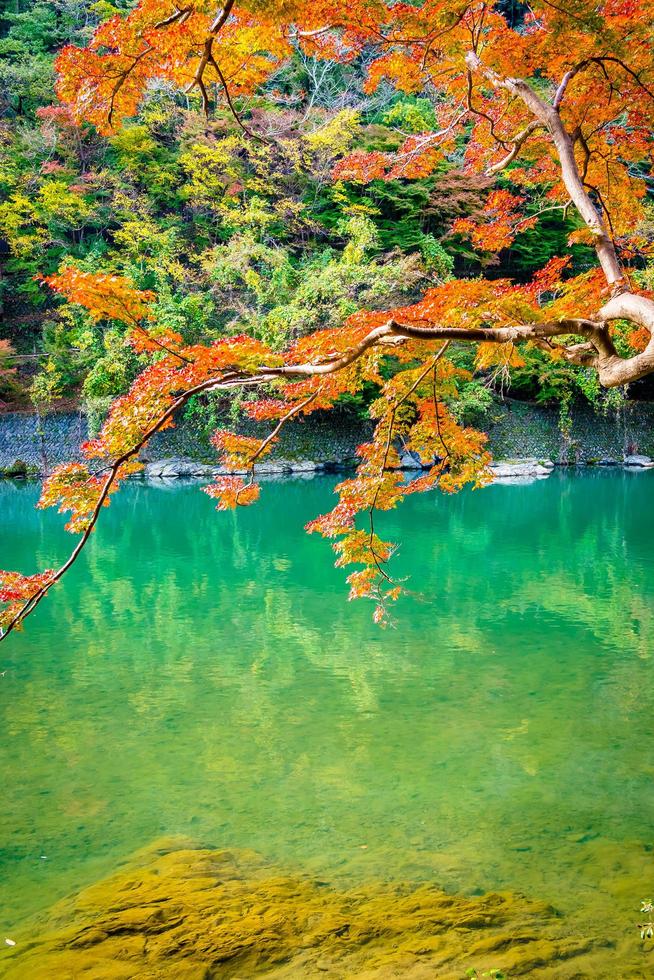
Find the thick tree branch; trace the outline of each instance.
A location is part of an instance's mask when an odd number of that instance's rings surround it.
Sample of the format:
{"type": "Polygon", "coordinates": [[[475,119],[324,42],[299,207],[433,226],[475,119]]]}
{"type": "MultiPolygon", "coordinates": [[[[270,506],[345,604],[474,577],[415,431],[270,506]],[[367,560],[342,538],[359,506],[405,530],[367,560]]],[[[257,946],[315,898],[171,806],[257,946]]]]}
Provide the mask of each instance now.
{"type": "Polygon", "coordinates": [[[224,92],[226,100],[233,117],[243,132],[251,138],[259,142],[268,142],[263,137],[251,131],[242,120],[234,105],[225,77],[213,54],[211,54],[209,60],[217,75],[224,92]]]}
{"type": "Polygon", "coordinates": [[[538,95],[527,82],[518,78],[502,78],[494,71],[483,66],[475,52],[469,52],[466,58],[467,69],[478,71],[496,88],[503,89],[520,98],[538,122],[542,124],[550,134],[559,157],[562,179],[576,208],[594,237],[597,255],[609,286],[616,292],[624,290],[627,285],[613,242],[606,228],[601,215],[597,210],[584,186],[576,163],[573,140],[565,128],[556,108],[538,95]]]}
{"type": "Polygon", "coordinates": [[[486,175],[489,176],[496,174],[508,166],[513,161],[524,144],[533,133],[539,129],[543,128],[543,124],[535,119],[526,127],[511,141],[512,146],[508,153],[501,160],[487,168],[486,175]]]}
{"type": "Polygon", "coordinates": [[[192,6],[181,8],[177,8],[173,14],[166,18],[154,24],[154,29],[162,29],[175,23],[184,23],[190,16],[193,11],[192,6]]]}
{"type": "Polygon", "coordinates": [[[218,11],[210,28],[210,32],[213,36],[217,35],[227,20],[235,3],[235,0],[226,0],[224,6],[218,11]]]}

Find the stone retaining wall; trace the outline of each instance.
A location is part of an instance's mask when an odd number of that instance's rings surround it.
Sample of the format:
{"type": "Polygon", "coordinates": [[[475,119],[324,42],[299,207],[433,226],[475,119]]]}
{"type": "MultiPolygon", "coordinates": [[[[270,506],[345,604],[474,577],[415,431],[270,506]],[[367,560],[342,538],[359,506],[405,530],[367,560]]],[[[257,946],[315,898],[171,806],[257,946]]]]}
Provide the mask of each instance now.
{"type": "Polygon", "coordinates": [[[24,413],[0,413],[0,472],[12,467],[19,461],[25,464],[29,470],[41,472],[45,467],[50,468],[59,463],[80,458],[80,445],[87,437],[88,426],[86,416],[81,413],[65,413],[51,414],[42,418],[34,414],[24,413]]]}
{"type": "Polygon", "coordinates": [[[636,452],[654,456],[654,402],[629,402],[621,412],[606,415],[596,412],[587,404],[576,405],[571,414],[571,425],[565,437],[561,431],[558,409],[506,399],[493,407],[486,427],[492,451],[496,458],[527,457],[534,456],[550,459],[558,464],[595,462],[605,458],[622,459],[624,455],[636,452]]]}
{"type": "MultiPolygon", "coordinates": [[[[619,415],[606,416],[593,412],[590,406],[580,406],[573,411],[571,428],[565,436],[560,432],[558,410],[506,399],[493,405],[486,424],[491,450],[496,459],[534,457],[560,463],[595,462],[607,458],[621,460],[626,453],[640,452],[654,457],[654,403],[633,402],[619,415]]],[[[87,418],[81,413],[52,414],[43,419],[28,413],[0,414],[0,472],[9,469],[20,459],[31,471],[42,471],[45,462],[49,468],[60,462],[80,458],[80,445],[88,436],[87,418]]],[[[353,421],[345,415],[334,414],[291,422],[284,430],[270,459],[297,465],[302,460],[324,465],[343,465],[353,459],[356,446],[370,437],[370,424],[353,421]]],[[[192,419],[184,419],[177,427],[153,438],[144,457],[148,462],[181,458],[209,465],[217,461],[205,428],[192,419]]],[[[238,429],[249,435],[265,435],[270,427],[247,422],[238,429]]]]}

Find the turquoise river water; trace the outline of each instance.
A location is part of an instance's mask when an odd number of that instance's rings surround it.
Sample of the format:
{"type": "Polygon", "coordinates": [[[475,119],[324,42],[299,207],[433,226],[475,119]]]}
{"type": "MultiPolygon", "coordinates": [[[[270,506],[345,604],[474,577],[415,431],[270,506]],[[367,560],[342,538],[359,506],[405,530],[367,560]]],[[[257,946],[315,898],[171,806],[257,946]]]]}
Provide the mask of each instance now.
{"type": "MultiPolygon", "coordinates": [[[[372,625],[370,605],[347,602],[343,573],[333,568],[329,544],[302,531],[305,521],[331,507],[333,480],[270,482],[256,507],[221,515],[195,485],[131,485],[113,501],[83,558],[20,633],[0,646],[0,938],[26,917],[113,870],[126,856],[162,835],[181,834],[218,846],[253,848],[274,862],[334,879],[430,880],[466,894],[506,887],[549,902],[612,936],[637,936],[640,902],[654,896],[654,472],[561,475],[527,486],[496,486],[474,493],[414,498],[379,522],[381,533],[402,542],[394,572],[408,576],[413,595],[398,605],[396,628],[384,631],[372,625]]],[[[34,571],[63,558],[71,544],[56,513],[34,511],[38,487],[0,483],[0,567],[34,571]]]]}

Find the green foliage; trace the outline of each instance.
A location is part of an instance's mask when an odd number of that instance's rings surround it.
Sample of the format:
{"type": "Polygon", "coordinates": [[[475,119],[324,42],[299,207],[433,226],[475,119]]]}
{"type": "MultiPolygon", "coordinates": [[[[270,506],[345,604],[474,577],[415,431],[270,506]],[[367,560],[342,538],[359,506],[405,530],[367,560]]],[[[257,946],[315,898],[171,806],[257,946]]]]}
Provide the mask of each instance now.
{"type": "Polygon", "coordinates": [[[464,425],[483,428],[488,422],[494,402],[494,397],[492,388],[481,380],[476,378],[472,378],[467,381],[461,381],[457,386],[457,397],[449,400],[449,406],[456,421],[464,425]]]}
{"type": "Polygon", "coordinates": [[[394,103],[382,116],[383,123],[387,126],[396,128],[405,133],[418,133],[438,129],[438,122],[433,104],[428,98],[409,97],[405,96],[394,103]]]}
{"type": "Polygon", "coordinates": [[[434,275],[438,280],[445,281],[452,277],[454,269],[454,259],[446,250],[438,240],[431,234],[424,234],[420,241],[420,251],[425,265],[428,271],[434,275]]]}
{"type": "Polygon", "coordinates": [[[34,378],[30,387],[29,392],[32,403],[37,410],[43,414],[50,410],[54,401],[60,396],[62,392],[61,379],[56,370],[53,364],[49,362],[47,367],[34,378]]]}
{"type": "Polygon", "coordinates": [[[595,263],[595,255],[590,247],[582,245],[567,246],[569,235],[581,225],[571,217],[562,218],[559,212],[550,212],[543,215],[535,226],[518,235],[511,248],[511,253],[507,263],[517,277],[523,279],[530,279],[534,272],[543,267],[553,257],[567,253],[572,256],[575,268],[582,270],[592,267],[595,263]]]}
{"type": "Polygon", "coordinates": [[[291,250],[261,243],[251,229],[234,235],[226,245],[215,246],[200,257],[202,268],[213,288],[214,304],[229,317],[224,327],[234,333],[245,331],[263,339],[274,347],[281,348],[295,338],[316,329],[338,326],[348,316],[363,307],[376,308],[390,306],[408,296],[426,274],[418,257],[394,254],[377,257],[371,254],[377,246],[378,236],[373,222],[362,214],[342,218],[339,226],[344,244],[340,250],[326,247],[296,259],[291,250]]]}
{"type": "MultiPolygon", "coordinates": [[[[54,52],[64,43],[85,44],[95,24],[129,7],[131,0],[14,1],[0,12],[0,80],[5,94],[0,109],[7,121],[0,147],[0,236],[6,244],[0,292],[4,321],[0,334],[19,351],[42,354],[40,375],[22,381],[39,406],[70,395],[98,405],[127,389],[141,362],[124,343],[121,324],[95,325],[80,309],[62,306],[39,281],[70,257],[86,270],[103,269],[129,277],[137,287],[156,291],[156,321],[193,343],[247,331],[278,348],[317,328],[336,327],[359,308],[383,309],[414,300],[431,283],[479,271],[481,260],[462,239],[448,236],[452,221],[483,209],[483,188],[453,166],[418,181],[374,181],[368,186],[332,182],[333,165],[352,149],[385,150],[397,148],[406,136],[437,127],[436,111],[429,97],[401,95],[384,83],[374,95],[364,93],[362,64],[329,65],[298,53],[250,107],[258,125],[277,134],[266,144],[248,139],[224,108],[208,120],[191,104],[156,85],[150,90],[138,117],[106,139],[87,126],[78,127],[52,100],[54,52]]],[[[600,393],[594,375],[549,359],[536,350],[526,352],[526,366],[511,370],[512,395],[565,404],[578,395],[605,408],[618,403],[600,393]]],[[[519,236],[510,254],[482,257],[498,264],[497,273],[525,278],[563,248],[574,225],[555,211],[543,215],[536,229],[519,236]]],[[[462,384],[455,413],[463,421],[479,425],[490,408],[492,386],[486,376],[462,384]]],[[[360,414],[375,393],[365,391],[342,406],[360,414]]],[[[588,248],[572,247],[576,268],[588,261],[588,248]]],[[[4,397],[18,397],[17,382],[4,380],[4,397]]],[[[654,283],[651,270],[642,271],[643,285],[654,283]]],[[[628,349],[628,338],[618,335],[616,343],[628,349]]],[[[209,411],[205,399],[193,411],[209,411]]],[[[475,371],[468,353],[465,367],[475,371]]]]}
{"type": "Polygon", "coordinates": [[[327,229],[337,229],[343,211],[350,213],[356,208],[370,215],[378,230],[380,249],[387,250],[398,248],[407,252],[421,249],[425,236],[433,231],[433,222],[428,212],[430,193],[435,177],[408,182],[386,182],[377,180],[365,187],[340,183],[325,186],[316,197],[315,206],[316,216],[327,229]]]}

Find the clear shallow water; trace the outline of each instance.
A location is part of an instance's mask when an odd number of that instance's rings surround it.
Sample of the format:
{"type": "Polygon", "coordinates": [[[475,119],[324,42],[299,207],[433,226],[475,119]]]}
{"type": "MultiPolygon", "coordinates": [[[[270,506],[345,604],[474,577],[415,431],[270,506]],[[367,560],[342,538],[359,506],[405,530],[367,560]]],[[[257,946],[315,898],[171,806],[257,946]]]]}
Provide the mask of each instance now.
{"type": "MultiPolygon", "coordinates": [[[[73,890],[110,872],[133,851],[165,834],[183,834],[205,844],[253,848],[272,861],[331,879],[429,880],[466,893],[504,887],[547,899],[600,934],[636,937],[640,901],[654,894],[654,473],[556,476],[536,484],[413,499],[379,525],[383,533],[403,542],[395,573],[408,575],[417,595],[399,605],[397,630],[381,631],[372,625],[368,605],[346,603],[343,574],[333,568],[330,545],[301,531],[306,520],[332,505],[332,480],[267,483],[260,504],[236,514],[219,514],[196,486],[152,487],[134,484],[114,500],[86,554],[26,627],[0,647],[0,779],[0,932],[73,890]]],[[[55,514],[33,511],[38,488],[1,483],[0,488],[0,566],[31,571],[63,557],[71,543],[55,514]]]]}

